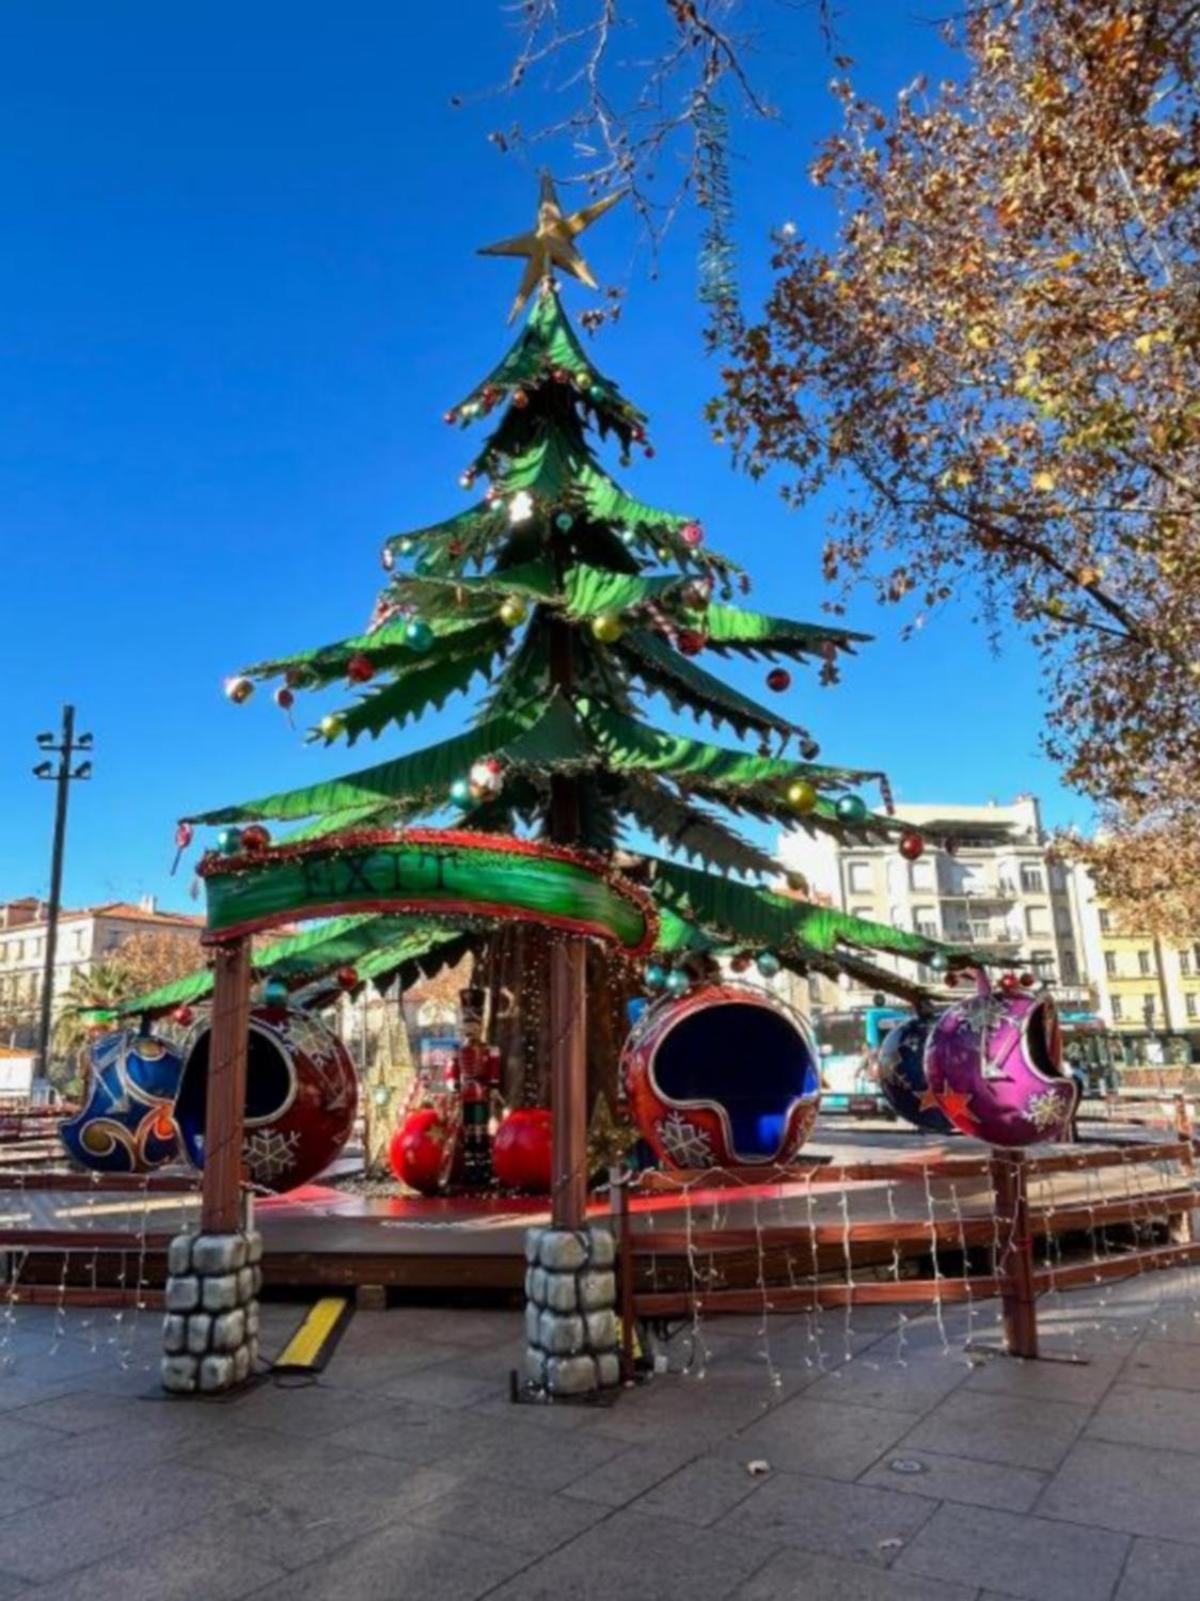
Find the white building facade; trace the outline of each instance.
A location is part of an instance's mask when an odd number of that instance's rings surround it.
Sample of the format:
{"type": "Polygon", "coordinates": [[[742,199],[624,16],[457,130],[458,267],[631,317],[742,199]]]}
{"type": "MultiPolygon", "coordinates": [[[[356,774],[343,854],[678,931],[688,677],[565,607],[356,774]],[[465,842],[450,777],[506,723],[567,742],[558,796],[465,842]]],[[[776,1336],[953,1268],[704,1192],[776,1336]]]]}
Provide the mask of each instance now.
{"type": "MultiPolygon", "coordinates": [[[[1009,805],[897,805],[896,815],[922,834],[927,846],[916,862],[903,858],[895,841],[865,846],[795,829],[783,834],[777,853],[787,869],[804,874],[814,895],[847,912],[947,942],[994,948],[1052,984],[1064,1004],[1088,1007],[1095,1002],[1085,965],[1080,913],[1071,873],[1051,855],[1036,798],[1021,795],[1009,805]]],[[[847,1009],[871,1004],[875,994],[844,977],[836,985],[822,979],[812,982],[810,998],[814,1010],[847,1009]]],[[[912,963],[882,954],[876,963],[912,975],[912,963]]],[[[920,981],[936,986],[938,975],[921,968],[920,981]]]]}

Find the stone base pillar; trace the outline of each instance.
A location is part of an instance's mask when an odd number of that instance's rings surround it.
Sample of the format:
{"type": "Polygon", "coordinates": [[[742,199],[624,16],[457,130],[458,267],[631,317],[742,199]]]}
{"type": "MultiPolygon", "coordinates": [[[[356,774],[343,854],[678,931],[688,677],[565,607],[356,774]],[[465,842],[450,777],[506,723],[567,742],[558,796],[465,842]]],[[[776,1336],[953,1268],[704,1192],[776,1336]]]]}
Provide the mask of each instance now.
{"type": "Polygon", "coordinates": [[[590,1225],[577,1232],[537,1226],[526,1231],[526,1338],[525,1376],[529,1382],[553,1396],[581,1396],[620,1383],[616,1314],[615,1248],[612,1233],[604,1226],[590,1225]]]}
{"type": "Polygon", "coordinates": [[[223,1234],[189,1234],[176,1237],[169,1246],[161,1382],[172,1393],[221,1393],[244,1383],[253,1372],[259,1349],[259,1307],[257,1297],[262,1283],[262,1236],[256,1230],[223,1234]]]}

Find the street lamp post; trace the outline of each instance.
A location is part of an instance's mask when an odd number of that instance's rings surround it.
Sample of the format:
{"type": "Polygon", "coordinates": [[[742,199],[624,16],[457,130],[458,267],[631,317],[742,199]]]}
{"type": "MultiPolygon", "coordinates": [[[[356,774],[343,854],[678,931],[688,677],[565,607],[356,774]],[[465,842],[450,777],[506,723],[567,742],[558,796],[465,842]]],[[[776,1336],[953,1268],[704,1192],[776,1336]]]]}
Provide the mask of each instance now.
{"type": "Polygon", "coordinates": [[[75,753],[93,749],[93,738],[90,732],[75,736],[75,707],[66,704],[63,709],[61,732],[57,743],[53,732],[43,732],[36,737],[39,749],[58,755],[57,765],[47,757],[32,770],[38,780],[54,782],[57,786],[52,851],[50,889],[47,910],[47,926],[37,1051],[37,1078],[44,1082],[48,1078],[58,920],[61,906],[61,889],[69,788],[71,781],[89,779],[93,768],[90,759],[74,765],[75,753]]]}

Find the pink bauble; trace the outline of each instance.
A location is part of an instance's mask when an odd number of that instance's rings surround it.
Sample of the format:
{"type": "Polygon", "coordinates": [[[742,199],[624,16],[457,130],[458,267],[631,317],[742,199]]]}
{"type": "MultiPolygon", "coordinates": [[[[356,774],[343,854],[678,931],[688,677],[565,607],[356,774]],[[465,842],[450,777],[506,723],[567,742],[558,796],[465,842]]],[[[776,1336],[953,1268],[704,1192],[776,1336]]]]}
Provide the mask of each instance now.
{"type": "Polygon", "coordinates": [[[408,1113],[391,1140],[389,1150],[389,1162],[393,1173],[398,1180],[422,1194],[433,1195],[443,1190],[453,1159],[453,1132],[439,1111],[433,1108],[423,1108],[408,1113]]]}
{"type": "Polygon", "coordinates": [[[928,1036],[924,1064],[928,1086],[943,1111],[960,1131],[999,1146],[1019,1147],[1068,1137],[1078,1095],[1076,1080],[1062,1070],[1062,1044],[1055,1007],[1048,995],[1031,995],[1017,987],[993,990],[985,975],[978,974],[976,996],[951,1006],[938,1020],[928,1036]]]}
{"type": "Polygon", "coordinates": [[[518,1108],[508,1114],[495,1136],[492,1152],[493,1170],[497,1181],[502,1187],[537,1194],[549,1194],[552,1181],[552,1113],[546,1108],[518,1108]]]}

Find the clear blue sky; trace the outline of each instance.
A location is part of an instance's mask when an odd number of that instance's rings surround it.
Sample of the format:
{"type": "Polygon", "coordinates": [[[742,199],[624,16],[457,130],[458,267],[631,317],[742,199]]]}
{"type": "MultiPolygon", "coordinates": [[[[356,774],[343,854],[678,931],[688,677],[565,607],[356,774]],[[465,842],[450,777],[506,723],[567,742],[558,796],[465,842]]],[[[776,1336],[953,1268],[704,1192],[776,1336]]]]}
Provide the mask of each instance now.
{"type": "MultiPolygon", "coordinates": [[[[462,711],[346,753],[306,747],[262,692],[241,710],[222,699],[222,675],[245,661],[342,637],[363,625],[378,586],[381,537],[434,520],[465,502],[455,478],[470,450],[439,418],[502,351],[517,268],[474,255],[475,246],[528,225],[536,192],[529,171],[493,152],[484,135],[512,111],[486,100],[453,112],[448,98],[499,78],[509,49],[499,0],[455,0],[445,5],[216,3],[195,9],[130,0],[69,5],[43,0],[8,8],[0,73],[0,306],[0,527],[4,693],[0,708],[0,896],[46,891],[51,789],[31,779],[35,736],[70,698],[97,739],[94,782],[75,787],[65,889],[71,902],[152,894],[185,906],[189,875],[167,878],[177,815],[336,772],[450,732],[462,711]]],[[[888,768],[899,799],[971,801],[1036,790],[1053,821],[1087,817],[1037,752],[1037,670],[1019,642],[997,662],[962,608],[903,645],[897,616],[863,598],[852,620],[878,636],[834,691],[800,678],[791,704],[819,735],[828,758],[888,768]]],[[[620,207],[586,237],[597,274],[629,286],[624,319],[597,342],[596,358],[651,415],[658,456],[623,475],[639,497],[702,516],[712,540],[746,562],[773,611],[819,617],[819,515],[787,513],[772,489],[735,476],[699,416],[716,378],[700,347],[693,226],[672,234],[656,281],[646,275],[632,216],[620,207]]],[[[784,116],[774,128],[738,130],[738,224],[750,301],[766,284],[766,233],[787,218],[811,235],[829,225],[803,172],[815,138],[832,123],[828,63],[807,9],[768,5],[761,76],[784,116]]],[[[940,56],[933,31],[890,0],[845,0],[845,40],[873,94],[886,96],[940,56]]]]}

